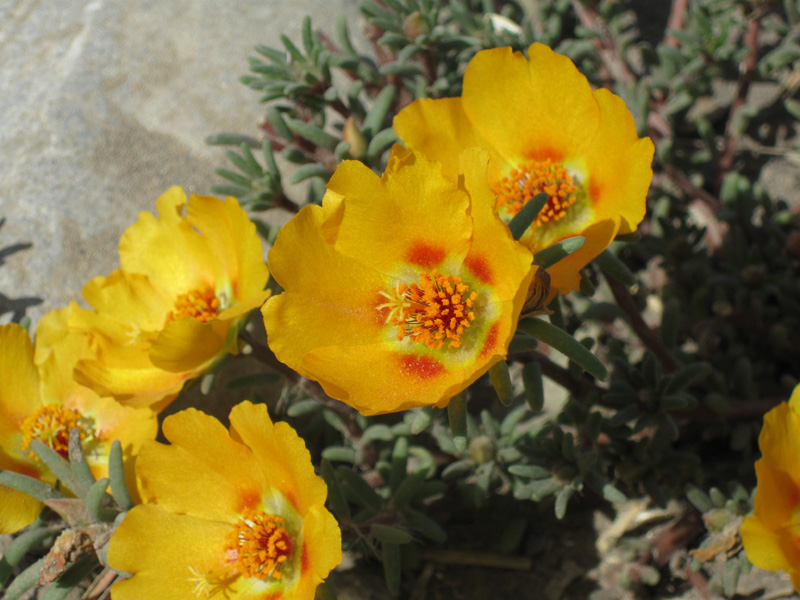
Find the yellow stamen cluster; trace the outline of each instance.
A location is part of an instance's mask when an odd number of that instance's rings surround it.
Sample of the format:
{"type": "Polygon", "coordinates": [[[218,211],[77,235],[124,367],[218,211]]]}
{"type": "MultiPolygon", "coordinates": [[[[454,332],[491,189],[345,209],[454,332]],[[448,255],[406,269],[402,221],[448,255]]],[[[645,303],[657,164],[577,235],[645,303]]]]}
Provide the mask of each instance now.
{"type": "Polygon", "coordinates": [[[536,227],[552,221],[559,221],[566,216],[568,208],[577,201],[577,186],[573,185],[573,179],[564,167],[547,159],[543,161],[532,160],[517,166],[502,180],[495,190],[497,195],[496,208],[514,216],[536,195],[543,192],[549,194],[548,202],[540,212],[535,222],[536,227]]]}
{"type": "MultiPolygon", "coordinates": [[[[32,441],[37,440],[42,441],[65,458],[68,456],[68,450],[69,436],[72,429],[79,426],[81,415],[76,411],[57,404],[49,404],[41,407],[23,421],[21,428],[23,435],[22,445],[23,449],[28,450],[32,441]]],[[[85,437],[85,433],[81,431],[81,438],[85,437]]]]}
{"type": "Polygon", "coordinates": [[[209,287],[204,290],[193,290],[185,294],[182,294],[177,297],[173,310],[169,313],[166,319],[165,326],[175,320],[187,317],[191,317],[205,323],[218,316],[220,310],[221,302],[216,296],[214,290],[209,287]]]}
{"type": "Polygon", "coordinates": [[[398,342],[408,336],[414,342],[422,343],[431,348],[439,348],[449,339],[448,347],[456,348],[460,347],[460,337],[475,319],[475,313],[471,310],[478,295],[474,292],[469,293],[469,286],[459,277],[438,274],[436,270],[430,273],[424,272],[420,273],[420,283],[407,284],[399,283],[392,293],[380,292],[389,302],[379,305],[378,309],[390,309],[385,323],[397,326],[398,342]]]}
{"type": "Polygon", "coordinates": [[[227,547],[231,555],[236,555],[235,571],[245,578],[257,578],[263,580],[269,577],[281,579],[280,567],[288,558],[292,550],[292,541],[282,525],[283,519],[277,516],[250,509],[242,516],[228,535],[227,547]]]}

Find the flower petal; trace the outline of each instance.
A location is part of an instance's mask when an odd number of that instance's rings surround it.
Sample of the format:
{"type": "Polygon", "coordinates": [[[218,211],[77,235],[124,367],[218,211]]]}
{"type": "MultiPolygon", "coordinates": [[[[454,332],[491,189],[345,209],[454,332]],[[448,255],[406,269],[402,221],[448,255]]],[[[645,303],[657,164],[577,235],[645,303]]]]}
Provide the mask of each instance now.
{"type": "Polygon", "coordinates": [[[268,343],[280,360],[299,372],[307,375],[300,362],[309,349],[319,345],[362,345],[376,342],[384,328],[384,319],[376,308],[380,303],[379,291],[389,286],[377,272],[337,252],[322,239],[320,230],[324,210],[316,205],[305,208],[282,228],[269,255],[270,268],[275,279],[282,286],[290,290],[268,300],[262,309],[268,336],[268,343]],[[308,256],[309,260],[299,269],[297,262],[299,256],[308,256]]]}
{"type": "Polygon", "coordinates": [[[40,501],[14,489],[0,485],[0,534],[9,534],[14,533],[32,523],[40,513],[44,505],[40,501]]]}
{"type": "Polygon", "coordinates": [[[365,265],[389,276],[397,275],[399,265],[407,264],[416,268],[434,269],[445,260],[465,256],[470,240],[470,220],[467,213],[469,202],[468,196],[453,183],[442,176],[440,164],[406,153],[401,160],[393,154],[382,178],[378,178],[368,167],[358,161],[346,161],[339,166],[328,184],[328,189],[345,198],[346,202],[334,246],[337,251],[365,265]],[[392,235],[387,235],[387,227],[390,223],[392,235]]]}
{"type": "Polygon", "coordinates": [[[236,298],[248,298],[252,295],[261,293],[267,282],[269,274],[263,259],[262,246],[254,225],[236,199],[231,197],[223,201],[213,197],[203,196],[191,196],[187,209],[187,220],[206,240],[213,262],[203,267],[207,269],[213,264],[217,273],[217,282],[230,282],[235,287],[236,298]]]}
{"type": "Polygon", "coordinates": [[[792,567],[776,532],[768,528],[762,520],[752,517],[746,517],[741,526],[741,533],[743,545],[748,558],[752,564],[760,568],[771,570],[788,570],[792,567]]]}
{"type": "Polygon", "coordinates": [[[214,418],[194,409],[188,409],[166,418],[163,424],[164,435],[172,444],[148,443],[143,446],[135,468],[142,483],[143,495],[147,501],[156,501],[165,510],[218,521],[234,522],[244,510],[258,504],[265,486],[258,464],[249,449],[231,438],[224,426],[214,418]]]}
{"type": "Polygon", "coordinates": [[[463,105],[465,113],[484,139],[512,165],[531,159],[541,160],[548,158],[558,161],[583,152],[598,124],[600,112],[588,82],[569,58],[555,53],[546,46],[535,42],[528,50],[530,61],[519,52],[513,53],[510,48],[497,48],[479,52],[470,62],[465,73],[463,85],[463,105]]]}
{"type": "Polygon", "coordinates": [[[578,250],[547,269],[550,279],[551,291],[565,294],[579,289],[581,278],[580,270],[600,254],[612,242],[618,231],[619,225],[619,219],[609,219],[596,223],[575,234],[585,237],[585,244],[578,250]]]}
{"type": "Polygon", "coordinates": [[[40,405],[39,376],[33,361],[33,345],[27,331],[18,324],[13,323],[0,326],[0,371],[3,375],[3,381],[0,387],[0,439],[5,448],[10,437],[18,433],[25,418],[40,405]]]}
{"type": "MultiPolygon", "coordinates": [[[[435,157],[442,162],[442,173],[452,181],[456,181],[458,176],[458,157],[462,150],[469,147],[491,148],[490,144],[481,136],[464,111],[461,98],[445,98],[436,100],[428,99],[419,99],[402,109],[394,118],[393,125],[398,137],[409,147],[431,158],[435,157]]],[[[494,162],[499,163],[504,162],[503,158],[494,152],[494,162]]]]}
{"type": "Polygon", "coordinates": [[[121,238],[119,248],[122,269],[127,272],[146,274],[157,288],[165,291],[171,299],[190,290],[215,286],[215,274],[208,266],[215,264],[214,255],[206,242],[193,228],[189,221],[180,216],[186,201],[186,195],[180,187],[172,187],[157,200],[158,218],[147,212],[139,213],[139,221],[127,229],[121,238]]]}
{"type": "MultiPolygon", "coordinates": [[[[133,508],[126,516],[111,538],[108,551],[108,560],[112,568],[131,573],[135,576],[115,584],[112,589],[113,600],[141,600],[147,598],[169,598],[175,600],[197,600],[197,587],[191,580],[193,574],[192,569],[201,574],[218,571],[224,567],[225,550],[225,537],[230,529],[229,525],[165,511],[161,506],[144,504],[133,508]]],[[[224,594],[220,593],[209,597],[222,598],[224,594]]]]}
{"type": "Polygon", "coordinates": [[[235,439],[239,439],[251,449],[263,472],[265,480],[295,506],[296,510],[303,518],[312,506],[323,507],[327,494],[327,489],[324,482],[315,474],[310,455],[304,442],[288,424],[284,423],[273,424],[268,414],[266,405],[243,402],[232,409],[230,414],[231,434],[235,439]]]}
{"type": "Polygon", "coordinates": [[[645,215],[646,203],[642,200],[646,197],[652,178],[652,161],[655,147],[649,138],[639,139],[632,116],[622,99],[605,89],[593,92],[601,112],[598,130],[585,154],[586,171],[589,175],[589,192],[595,217],[598,221],[618,216],[622,219],[619,234],[634,231],[645,215]]]}
{"type": "Polygon", "coordinates": [[[202,322],[188,316],[169,323],[159,334],[152,344],[149,354],[150,360],[154,366],[165,371],[184,374],[191,377],[208,367],[213,360],[224,351],[231,324],[229,320],[213,319],[208,322],[202,322]]]}

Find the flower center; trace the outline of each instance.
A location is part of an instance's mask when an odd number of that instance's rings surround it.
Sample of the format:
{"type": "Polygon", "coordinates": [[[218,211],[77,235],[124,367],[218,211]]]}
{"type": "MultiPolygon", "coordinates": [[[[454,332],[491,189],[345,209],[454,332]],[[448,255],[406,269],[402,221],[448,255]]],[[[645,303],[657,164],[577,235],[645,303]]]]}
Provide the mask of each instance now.
{"type": "Polygon", "coordinates": [[[567,215],[568,210],[577,200],[576,193],[578,189],[570,175],[564,167],[548,158],[543,161],[530,160],[515,167],[496,187],[496,209],[512,216],[516,215],[535,195],[543,192],[548,194],[549,199],[540,212],[534,224],[535,228],[553,221],[559,221],[567,215]]]}
{"type": "Polygon", "coordinates": [[[41,407],[25,419],[21,427],[23,435],[22,448],[28,451],[32,441],[37,440],[42,441],[66,459],[68,455],[69,436],[72,429],[78,426],[81,430],[81,438],[85,438],[85,433],[80,426],[81,416],[77,411],[64,407],[58,404],[48,404],[41,407]]]}
{"type": "Polygon", "coordinates": [[[421,271],[419,284],[415,283],[407,284],[399,283],[391,293],[379,292],[389,301],[376,307],[379,310],[390,309],[385,323],[397,326],[397,341],[409,337],[412,341],[422,343],[431,348],[439,348],[449,339],[448,347],[456,348],[460,347],[460,337],[475,318],[472,308],[478,293],[469,291],[469,286],[458,277],[438,274],[434,269],[431,273],[421,271]]]}
{"type": "Polygon", "coordinates": [[[165,322],[165,326],[175,320],[187,317],[192,317],[203,323],[207,322],[217,317],[220,311],[221,303],[220,299],[216,297],[214,290],[209,287],[203,290],[193,290],[187,293],[179,295],[176,300],[173,310],[168,314],[165,322]]]}
{"type": "Polygon", "coordinates": [[[292,540],[282,525],[283,521],[281,517],[250,509],[241,517],[227,537],[227,549],[231,556],[236,555],[234,570],[244,577],[264,580],[270,577],[277,579],[283,577],[279,567],[288,559],[292,549],[292,540]]]}

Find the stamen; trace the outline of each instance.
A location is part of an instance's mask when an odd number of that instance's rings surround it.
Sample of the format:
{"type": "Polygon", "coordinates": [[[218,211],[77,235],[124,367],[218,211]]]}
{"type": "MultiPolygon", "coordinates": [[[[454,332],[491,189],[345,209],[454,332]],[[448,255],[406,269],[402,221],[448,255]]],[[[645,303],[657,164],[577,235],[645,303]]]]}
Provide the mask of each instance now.
{"type": "Polygon", "coordinates": [[[221,302],[212,288],[207,288],[203,290],[193,290],[185,294],[182,294],[177,297],[173,310],[168,314],[165,322],[165,326],[175,320],[187,317],[192,317],[203,323],[207,322],[217,317],[221,309],[221,302]]]}
{"type": "Polygon", "coordinates": [[[231,556],[236,556],[234,567],[235,572],[246,578],[257,578],[263,580],[269,578],[280,579],[284,576],[280,571],[281,565],[287,561],[292,551],[292,540],[282,525],[283,521],[281,517],[250,509],[241,517],[227,537],[227,549],[231,556]]]}
{"type": "Polygon", "coordinates": [[[412,341],[423,343],[430,348],[439,348],[448,340],[448,347],[457,348],[461,345],[460,337],[475,319],[475,313],[471,310],[478,295],[476,292],[469,292],[469,287],[458,277],[440,274],[435,270],[430,273],[424,272],[420,273],[420,282],[409,284],[398,283],[393,294],[379,292],[390,301],[375,307],[379,310],[390,309],[385,323],[397,326],[398,342],[408,336],[412,341]]]}
{"type": "Polygon", "coordinates": [[[86,433],[80,425],[81,415],[76,411],[58,404],[48,404],[41,407],[23,421],[21,428],[23,435],[22,448],[30,452],[29,448],[32,441],[37,440],[44,442],[63,457],[67,459],[68,453],[69,435],[73,428],[78,427],[81,431],[81,438],[85,439],[86,433]]]}
{"type": "Polygon", "coordinates": [[[234,565],[229,565],[219,570],[205,573],[201,573],[196,567],[188,566],[193,577],[188,578],[189,582],[194,584],[194,594],[199,598],[209,598],[213,595],[225,589],[234,580],[239,576],[231,571],[234,565]]]}
{"type": "Polygon", "coordinates": [[[573,179],[564,167],[548,158],[543,161],[532,160],[518,165],[503,179],[494,191],[497,195],[496,209],[512,216],[516,215],[535,195],[544,192],[548,194],[549,198],[547,203],[540,212],[535,222],[534,227],[563,219],[567,214],[568,209],[577,201],[577,186],[573,184],[573,179]]]}

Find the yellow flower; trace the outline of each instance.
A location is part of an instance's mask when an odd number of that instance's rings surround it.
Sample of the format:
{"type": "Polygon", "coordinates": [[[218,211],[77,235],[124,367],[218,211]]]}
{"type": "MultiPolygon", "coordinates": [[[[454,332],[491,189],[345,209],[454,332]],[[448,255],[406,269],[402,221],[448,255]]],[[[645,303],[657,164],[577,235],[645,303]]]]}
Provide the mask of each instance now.
{"type": "Polygon", "coordinates": [[[146,503],[132,508],[112,537],[108,553],[109,564],[134,576],[112,587],[113,600],[139,600],[154,599],[195,600],[199,598],[312,600],[317,586],[341,560],[341,535],[335,519],[324,506],[327,490],[323,481],[316,475],[303,441],[287,423],[272,424],[265,405],[242,402],[230,412],[230,433],[215,419],[191,408],[166,418],[162,429],[171,446],[153,442],[143,447],[136,466],[146,503]]]}
{"type": "MultiPolygon", "coordinates": [[[[74,305],[51,312],[43,317],[37,328],[35,346],[22,326],[11,324],[0,327],[0,372],[3,378],[0,394],[0,468],[24,474],[52,484],[56,481],[53,475],[30,450],[31,441],[40,440],[63,456],[67,456],[69,433],[75,427],[80,428],[83,449],[92,472],[96,478],[107,477],[108,458],[112,442],[117,438],[121,442],[129,487],[135,493],[133,459],[142,443],[155,438],[157,431],[156,416],[151,410],[123,407],[110,398],[101,398],[91,390],[78,385],[72,378],[73,369],[79,359],[92,356],[86,336],[67,330],[67,319],[78,306],[74,305]]],[[[0,485],[0,533],[14,532],[33,521],[42,508],[41,503],[15,490],[0,485]]]]}
{"type": "Polygon", "coordinates": [[[587,80],[569,59],[538,43],[528,49],[530,60],[506,47],[481,51],[470,61],[465,73],[461,98],[419,99],[401,111],[394,119],[395,132],[407,146],[443,163],[445,172],[450,178],[457,176],[457,157],[463,148],[475,145],[490,151],[489,182],[496,195],[496,209],[506,223],[537,193],[547,192],[550,199],[532,226],[521,239],[534,253],[570,236],[581,235],[587,239],[582,249],[548,269],[553,289],[563,293],[579,288],[580,270],[608,246],[616,235],[634,231],[645,215],[645,199],[652,175],[651,164],[654,148],[649,138],[639,139],[631,115],[622,100],[604,88],[593,92],[587,80]]]}
{"type": "Polygon", "coordinates": [[[756,462],[755,466],[758,483],[753,515],[745,518],[741,528],[742,541],[749,560],[757,567],[772,570],[785,570],[790,574],[796,591],[800,592],[800,385],[794,391],[788,404],[783,403],[768,412],[764,418],[764,424],[759,439],[762,458],[756,462]]]}
{"type": "Polygon", "coordinates": [[[328,394],[347,403],[366,415],[392,412],[425,405],[443,406],[505,356],[535,270],[530,253],[514,240],[492,209],[493,195],[486,183],[487,155],[476,148],[461,155],[459,184],[442,177],[440,166],[398,146],[394,148],[382,178],[357,161],[343,162],[330,180],[322,206],[307,206],[281,230],[269,255],[270,271],[286,292],[269,300],[262,309],[269,343],[277,358],[304,376],[319,381],[328,394]]]}
{"type": "Polygon", "coordinates": [[[158,218],[148,213],[140,213],[139,220],[123,234],[119,247],[121,268],[106,277],[97,277],[86,284],[82,294],[95,311],[83,310],[76,313],[70,323],[73,328],[91,334],[97,358],[80,362],[75,375],[80,382],[127,405],[162,408],[177,395],[185,381],[198,376],[227,353],[236,350],[236,336],[248,312],[260,306],[270,293],[264,290],[268,277],[255,227],[233,197],[223,201],[212,197],[192,196],[188,202],[181,188],[173,187],[157,200],[158,218]]]}

